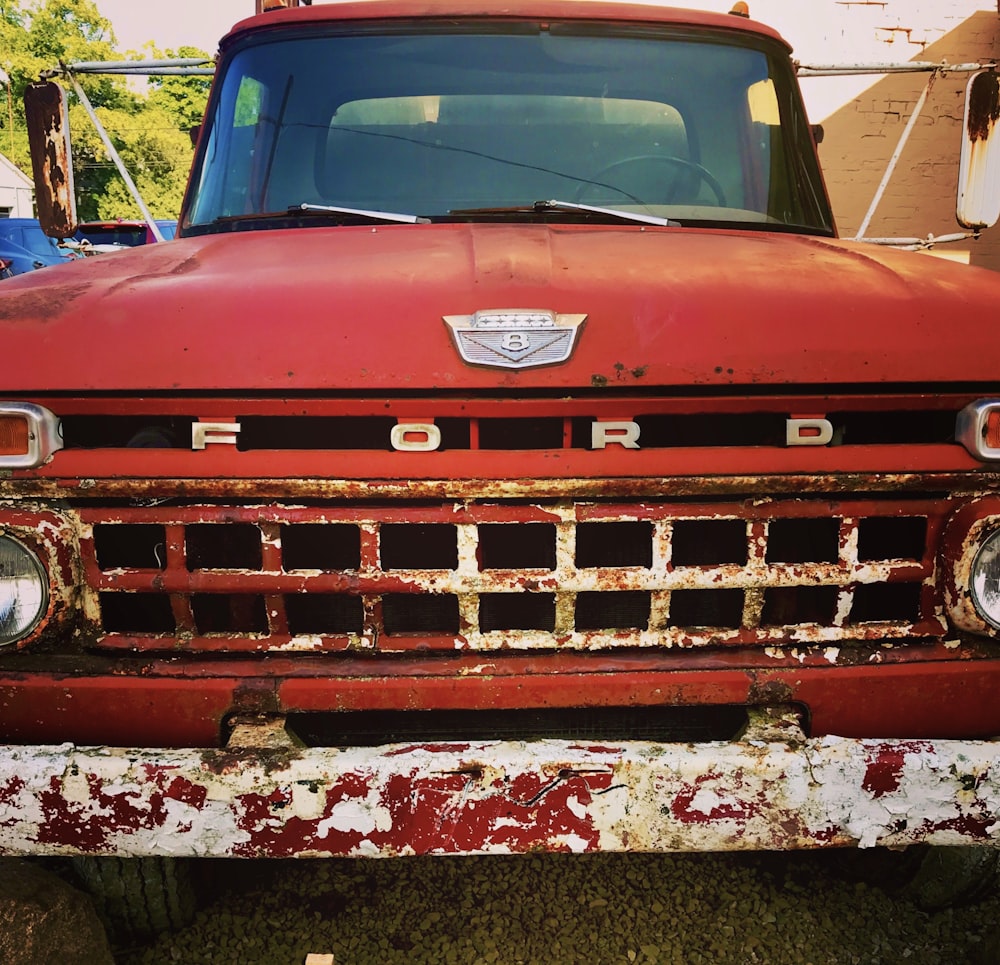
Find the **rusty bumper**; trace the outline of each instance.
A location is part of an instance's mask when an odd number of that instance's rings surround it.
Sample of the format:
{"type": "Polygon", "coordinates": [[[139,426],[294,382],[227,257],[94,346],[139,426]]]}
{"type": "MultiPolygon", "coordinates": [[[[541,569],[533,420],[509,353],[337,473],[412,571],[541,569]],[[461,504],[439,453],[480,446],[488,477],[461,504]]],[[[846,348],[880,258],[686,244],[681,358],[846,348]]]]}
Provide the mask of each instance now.
{"type": "Polygon", "coordinates": [[[600,746],[563,741],[458,743],[341,749],[298,749],[284,743],[219,750],[149,750],[60,746],[0,748],[0,853],[282,857],[500,853],[531,851],[706,851],[892,845],[926,842],[945,845],[1000,844],[1000,742],[804,738],[791,719],[757,719],[740,741],[668,745],[631,741],[600,746]]]}

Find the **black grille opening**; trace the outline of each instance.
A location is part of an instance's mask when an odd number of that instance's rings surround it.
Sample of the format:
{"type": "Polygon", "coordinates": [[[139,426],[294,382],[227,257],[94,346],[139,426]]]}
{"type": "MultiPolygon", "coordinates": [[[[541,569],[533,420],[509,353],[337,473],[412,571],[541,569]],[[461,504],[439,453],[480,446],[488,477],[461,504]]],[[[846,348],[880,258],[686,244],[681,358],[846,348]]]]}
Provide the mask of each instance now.
{"type": "Polygon", "coordinates": [[[901,559],[921,560],[925,554],[927,531],[927,517],[873,517],[860,519],[858,529],[858,557],[862,561],[901,559]]]}
{"type": "Polygon", "coordinates": [[[576,566],[581,567],[624,566],[648,567],[652,566],[652,523],[644,521],[632,522],[604,523],[581,523],[576,528],[576,566]]]}
{"type": "Polygon", "coordinates": [[[109,633],[134,634],[138,635],[171,633],[175,632],[176,626],[168,595],[156,593],[131,593],[101,592],[99,596],[103,629],[109,633]]]}
{"type": "Polygon", "coordinates": [[[164,569],[166,561],[166,544],[165,527],[155,524],[97,524],[94,528],[94,543],[99,569],[133,568],[164,569]]]}
{"type": "Polygon", "coordinates": [[[826,416],[839,431],[846,445],[920,444],[951,442],[954,438],[956,412],[953,410],[910,411],[887,413],[855,412],[831,413],[826,416]]]}
{"type": "Polygon", "coordinates": [[[287,727],[308,746],[329,747],[372,747],[386,744],[441,741],[530,740],[550,739],[602,741],[609,740],[642,740],[658,742],[698,742],[735,739],[746,727],[748,717],[746,707],[727,705],[706,706],[616,707],[409,711],[384,710],[324,713],[315,712],[293,713],[286,717],[287,727]]]}
{"type": "Polygon", "coordinates": [[[839,519],[830,518],[776,519],[769,522],[766,558],[767,563],[790,563],[805,562],[836,563],[839,558],[839,519]]]}
{"type": "Polygon", "coordinates": [[[684,520],[674,523],[672,539],[672,563],[677,566],[695,565],[744,564],[747,560],[747,535],[746,524],[741,520],[684,520]]]}
{"type": "Polygon", "coordinates": [[[382,619],[385,632],[390,635],[411,633],[446,634],[457,634],[459,629],[459,611],[457,598],[449,595],[411,594],[386,594],[382,600],[382,619]]]}
{"type": "Polygon", "coordinates": [[[283,568],[287,571],[301,569],[336,570],[355,570],[360,568],[360,531],[357,526],[346,524],[321,524],[282,525],[280,532],[283,568]]]}
{"type": "Polygon", "coordinates": [[[293,416],[271,417],[256,417],[240,416],[237,420],[241,426],[236,447],[241,451],[260,449],[321,450],[392,450],[390,435],[396,423],[396,418],[381,416],[362,417],[324,416],[297,417],[293,416]]]}
{"type": "Polygon", "coordinates": [[[671,593],[670,604],[669,626],[673,627],[737,629],[742,625],[744,594],[741,589],[696,589],[694,590],[676,590],[671,593]]]}
{"type": "Polygon", "coordinates": [[[636,629],[643,630],[648,627],[650,611],[650,593],[641,591],[623,591],[621,592],[583,592],[578,594],[576,600],[575,626],[577,630],[599,630],[636,629]]]}
{"type": "Polygon", "coordinates": [[[513,419],[496,419],[487,418],[478,420],[479,448],[485,450],[522,450],[555,449],[563,448],[563,420],[559,418],[513,419]]]}
{"type": "Polygon", "coordinates": [[[865,584],[856,586],[850,619],[851,624],[886,621],[899,622],[916,622],[920,615],[920,601],[921,585],[916,583],[885,583],[881,584],[865,584]]]}
{"type": "Polygon", "coordinates": [[[484,632],[500,630],[524,630],[553,631],[555,626],[555,598],[554,594],[520,592],[522,593],[487,593],[480,596],[480,612],[479,619],[480,629],[484,632]]]}
{"type": "Polygon", "coordinates": [[[381,562],[384,569],[455,569],[458,561],[457,530],[455,526],[440,524],[385,524],[380,529],[380,550],[381,562]]]}
{"type": "Polygon", "coordinates": [[[772,413],[755,414],[649,415],[636,417],[635,421],[640,427],[640,444],[643,448],[734,446],[784,446],[786,439],[786,420],[783,415],[772,413]]]}
{"type": "Polygon", "coordinates": [[[263,596],[251,594],[194,594],[191,599],[192,611],[197,631],[201,633],[249,633],[264,634],[268,632],[266,605],[263,596]]]}
{"type": "Polygon", "coordinates": [[[242,523],[221,524],[193,524],[186,527],[185,532],[187,567],[189,571],[204,569],[242,569],[259,571],[262,567],[261,533],[256,525],[242,523]]]}
{"type": "Polygon", "coordinates": [[[556,526],[549,524],[532,524],[518,525],[486,524],[479,527],[479,560],[481,569],[514,569],[529,568],[553,570],[556,564],[556,526]]]}
{"type": "Polygon", "coordinates": [[[192,438],[192,418],[161,418],[142,416],[111,416],[69,415],[61,418],[64,448],[181,448],[190,449],[192,438]]]}
{"type": "Polygon", "coordinates": [[[356,595],[311,593],[285,595],[284,602],[289,631],[293,635],[309,634],[320,635],[330,635],[361,632],[363,628],[364,612],[362,599],[356,595]]]}
{"type": "Polygon", "coordinates": [[[828,625],[833,622],[836,613],[838,586],[802,586],[800,587],[778,587],[765,590],[761,621],[762,626],[776,626],[802,624],[819,624],[828,625]]]}

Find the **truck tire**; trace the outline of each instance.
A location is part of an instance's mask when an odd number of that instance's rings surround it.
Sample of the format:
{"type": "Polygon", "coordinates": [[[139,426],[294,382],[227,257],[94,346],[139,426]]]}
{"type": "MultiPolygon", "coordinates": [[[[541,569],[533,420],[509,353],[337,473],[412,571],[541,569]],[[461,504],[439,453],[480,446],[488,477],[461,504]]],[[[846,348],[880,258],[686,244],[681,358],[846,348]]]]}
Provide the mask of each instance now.
{"type": "Polygon", "coordinates": [[[935,911],[954,906],[974,903],[996,892],[999,881],[1000,852],[993,848],[973,847],[912,846],[901,852],[881,848],[842,852],[840,865],[849,877],[871,884],[894,896],[904,898],[925,911],[935,911]]]}
{"type": "Polygon", "coordinates": [[[189,862],[179,859],[159,857],[129,858],[103,857],[78,857],[71,859],[75,874],[94,902],[98,912],[114,935],[122,938],[147,937],[181,928],[193,919],[196,904],[193,876],[189,862]]]}

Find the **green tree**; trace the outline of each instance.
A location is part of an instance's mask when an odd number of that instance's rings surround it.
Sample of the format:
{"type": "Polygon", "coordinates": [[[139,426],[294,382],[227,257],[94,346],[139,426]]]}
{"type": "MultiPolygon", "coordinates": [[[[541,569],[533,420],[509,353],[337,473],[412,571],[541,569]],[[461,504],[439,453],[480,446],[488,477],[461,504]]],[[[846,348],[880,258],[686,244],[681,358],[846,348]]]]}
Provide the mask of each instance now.
{"type": "MultiPolygon", "coordinates": [[[[201,121],[207,97],[209,78],[173,76],[153,79],[143,87],[119,75],[80,74],[76,77],[154,217],[176,217],[193,151],[187,132],[201,121]]],[[[27,174],[31,171],[23,109],[23,92],[43,71],[78,61],[138,59],[139,55],[118,53],[111,24],[99,14],[93,0],[0,0],[0,66],[11,81],[3,95],[8,98],[0,115],[0,149],[27,174]]],[[[81,219],[139,217],[139,211],[67,78],[56,78],[68,91],[78,209],[81,219]]],[[[150,42],[141,57],[175,56],[174,52],[160,53],[150,42]]],[[[201,50],[185,47],[176,52],[176,56],[207,57],[201,50]]]]}
{"type": "MultiPolygon", "coordinates": [[[[176,120],[180,129],[188,131],[201,124],[212,78],[205,76],[168,76],[150,77],[148,102],[151,107],[161,109],[176,120]]],[[[199,58],[208,59],[206,52],[192,46],[182,46],[175,51],[171,50],[161,51],[151,44],[146,47],[149,59],[174,58],[199,58]]]]}

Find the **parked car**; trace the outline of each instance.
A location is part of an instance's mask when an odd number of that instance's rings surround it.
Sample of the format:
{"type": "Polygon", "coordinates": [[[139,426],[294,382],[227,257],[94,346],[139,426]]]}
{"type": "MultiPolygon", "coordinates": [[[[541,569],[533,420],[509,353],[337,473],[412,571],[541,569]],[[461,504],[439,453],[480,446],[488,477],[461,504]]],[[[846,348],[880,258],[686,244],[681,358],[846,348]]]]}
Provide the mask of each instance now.
{"type": "Polygon", "coordinates": [[[43,231],[37,219],[21,218],[0,218],[0,241],[12,244],[22,250],[29,252],[33,258],[42,262],[38,267],[60,264],[75,257],[70,250],[60,247],[57,240],[46,235],[43,231]]]}
{"type": "MultiPolygon", "coordinates": [[[[139,246],[157,241],[150,227],[145,221],[112,220],[85,222],[79,224],[74,236],[77,241],[88,241],[93,247],[102,246],[101,250],[139,246]]],[[[176,231],[177,220],[157,220],[156,224],[165,241],[172,239],[176,231]]]]}
{"type": "Polygon", "coordinates": [[[65,258],[61,256],[56,260],[49,257],[41,257],[21,246],[0,238],[0,261],[10,264],[10,271],[15,275],[25,273],[54,264],[62,262],[65,258]]]}

